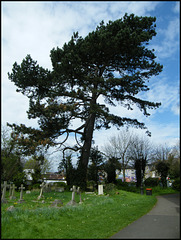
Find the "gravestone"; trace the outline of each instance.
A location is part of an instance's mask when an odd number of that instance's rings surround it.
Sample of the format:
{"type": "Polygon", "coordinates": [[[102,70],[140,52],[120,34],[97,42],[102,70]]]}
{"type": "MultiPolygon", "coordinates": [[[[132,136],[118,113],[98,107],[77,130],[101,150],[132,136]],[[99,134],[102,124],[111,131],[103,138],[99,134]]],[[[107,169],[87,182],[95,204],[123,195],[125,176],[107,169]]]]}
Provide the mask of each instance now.
{"type": "Polygon", "coordinates": [[[98,185],[98,195],[103,195],[103,185],[98,185]]]}
{"type": "Polygon", "coordinates": [[[81,194],[80,187],[78,187],[77,190],[77,195],[78,193],[80,197],[80,201],[79,204],[83,203],[82,199],[81,198],[81,194]]]}
{"type": "Polygon", "coordinates": [[[20,203],[24,202],[23,195],[23,189],[25,189],[25,186],[24,188],[22,183],[20,188],[19,186],[20,191],[21,189],[20,194],[20,200],[19,198],[18,203],[20,203]]]}
{"type": "Polygon", "coordinates": [[[10,199],[16,199],[15,194],[14,196],[15,190],[17,187],[16,188],[15,184],[12,185],[12,190],[11,194],[10,199]]]}
{"type": "Polygon", "coordinates": [[[66,204],[68,205],[77,205],[76,201],[75,203],[75,198],[76,186],[73,185],[72,192],[72,200],[71,201],[66,204]]]}
{"type": "Polygon", "coordinates": [[[9,197],[11,197],[12,193],[13,186],[12,188],[13,183],[11,182],[9,186],[9,197]]]}
{"type": "Polygon", "coordinates": [[[44,192],[51,192],[51,187],[50,183],[46,183],[44,190],[44,192]]]}
{"type": "Polygon", "coordinates": [[[8,184],[7,186],[7,181],[4,181],[2,194],[1,201],[1,203],[7,203],[8,201],[6,199],[6,188],[10,186],[8,184]]]}
{"type": "Polygon", "coordinates": [[[54,207],[59,207],[63,206],[63,202],[61,200],[57,199],[53,200],[55,201],[49,206],[54,207]]]}
{"type": "Polygon", "coordinates": [[[16,210],[14,206],[10,205],[12,206],[9,206],[6,210],[6,211],[10,211],[11,212],[15,210],[16,210]]]}
{"type": "Polygon", "coordinates": [[[1,184],[1,195],[2,197],[3,187],[4,189],[4,184],[1,184]]]}
{"type": "Polygon", "coordinates": [[[37,199],[40,200],[43,196],[44,198],[43,193],[43,189],[45,188],[46,184],[44,182],[39,186],[41,187],[40,194],[37,199]]]}

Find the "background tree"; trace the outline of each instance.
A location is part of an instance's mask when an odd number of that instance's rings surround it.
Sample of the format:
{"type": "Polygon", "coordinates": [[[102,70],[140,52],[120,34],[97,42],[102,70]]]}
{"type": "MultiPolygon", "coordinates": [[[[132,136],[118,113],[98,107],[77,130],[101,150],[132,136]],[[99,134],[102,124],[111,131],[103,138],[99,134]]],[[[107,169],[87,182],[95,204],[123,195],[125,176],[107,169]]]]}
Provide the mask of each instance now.
{"type": "Polygon", "coordinates": [[[151,161],[152,146],[147,136],[140,136],[135,134],[132,139],[132,141],[131,145],[129,149],[129,157],[131,161],[132,159],[132,164],[136,171],[136,180],[137,178],[136,186],[139,187],[141,186],[141,181],[144,175],[145,171],[146,164],[147,164],[150,159],[151,161]]]}
{"type": "Polygon", "coordinates": [[[66,178],[67,184],[68,186],[72,186],[75,185],[76,181],[76,170],[73,166],[72,161],[72,154],[70,152],[65,155],[64,156],[58,167],[59,172],[60,174],[63,170],[66,174],[66,178]]]}
{"type": "Polygon", "coordinates": [[[165,144],[159,144],[159,145],[155,147],[155,149],[153,153],[153,159],[156,161],[167,161],[169,156],[169,154],[171,150],[171,148],[170,148],[165,144]]]}
{"type": "Polygon", "coordinates": [[[23,172],[24,158],[25,157],[20,154],[19,146],[12,136],[10,131],[11,130],[6,127],[1,126],[1,182],[4,181],[11,181],[18,185],[18,186],[25,181],[25,176],[23,172]],[[21,182],[20,184],[18,183],[21,182]]]}
{"type": "Polygon", "coordinates": [[[26,162],[24,164],[24,169],[35,169],[39,163],[40,167],[41,174],[45,174],[46,172],[50,171],[51,167],[51,161],[47,158],[43,156],[41,157],[43,157],[43,161],[40,161],[38,164],[39,159],[36,155],[35,157],[31,157],[30,159],[26,160],[26,162]]]}
{"type": "Polygon", "coordinates": [[[80,157],[79,166],[81,172],[82,182],[86,183],[86,175],[94,129],[106,128],[110,128],[110,124],[120,127],[126,125],[124,124],[142,128],[146,128],[144,124],[134,119],[127,118],[123,116],[118,116],[110,113],[108,106],[116,106],[118,102],[131,111],[134,104],[142,111],[144,115],[149,116],[147,110],[159,107],[161,103],[156,103],[143,100],[138,97],[138,93],[149,90],[147,84],[147,80],[153,76],[159,74],[162,70],[162,65],[156,63],[155,58],[154,50],[148,49],[147,46],[152,37],[156,36],[155,25],[156,17],[141,17],[125,14],[124,17],[115,21],[110,21],[106,24],[102,21],[95,31],[91,32],[84,38],[78,36],[78,32],[74,33],[70,41],[61,48],[52,49],[50,54],[53,68],[52,71],[42,68],[28,55],[19,66],[15,61],[13,66],[12,73],[8,73],[9,78],[18,87],[17,91],[25,95],[29,98],[29,105],[28,118],[38,118],[39,129],[29,128],[24,125],[9,124],[15,132],[17,137],[24,147],[27,153],[42,145],[49,146],[63,146],[70,133],[74,133],[76,141],[79,134],[82,142],[78,142],[72,149],[81,153],[80,157]],[[81,123],[79,127],[72,129],[71,124],[74,119],[79,119],[81,123]],[[65,141],[58,141],[58,138],[66,134],[65,141]],[[100,95],[105,101],[106,105],[100,103],[100,95]]]}
{"type": "Polygon", "coordinates": [[[121,170],[121,165],[119,161],[114,157],[110,157],[112,158],[109,158],[107,162],[104,165],[104,169],[107,174],[107,183],[114,183],[115,185],[116,181],[116,169],[121,170]]]}
{"type": "Polygon", "coordinates": [[[125,181],[125,170],[130,160],[129,153],[129,147],[131,146],[133,133],[132,133],[127,130],[123,129],[123,131],[122,129],[116,137],[116,135],[114,136],[109,139],[109,143],[106,143],[103,149],[106,155],[107,156],[111,158],[114,157],[112,158],[118,159],[121,163],[121,168],[123,171],[123,181],[125,181]]]}
{"type": "Polygon", "coordinates": [[[168,157],[169,171],[168,173],[170,178],[173,179],[179,178],[180,176],[180,150],[179,141],[171,150],[168,157]]]}
{"type": "Polygon", "coordinates": [[[161,176],[161,182],[163,187],[166,187],[167,185],[166,179],[168,175],[169,167],[169,163],[166,161],[158,161],[156,164],[156,169],[161,176]]]}
{"type": "Polygon", "coordinates": [[[100,151],[98,150],[98,146],[91,148],[90,157],[90,163],[88,167],[88,180],[90,181],[94,181],[97,187],[99,179],[98,173],[100,169],[101,171],[102,169],[103,164],[103,160],[104,160],[102,155],[100,151]]]}

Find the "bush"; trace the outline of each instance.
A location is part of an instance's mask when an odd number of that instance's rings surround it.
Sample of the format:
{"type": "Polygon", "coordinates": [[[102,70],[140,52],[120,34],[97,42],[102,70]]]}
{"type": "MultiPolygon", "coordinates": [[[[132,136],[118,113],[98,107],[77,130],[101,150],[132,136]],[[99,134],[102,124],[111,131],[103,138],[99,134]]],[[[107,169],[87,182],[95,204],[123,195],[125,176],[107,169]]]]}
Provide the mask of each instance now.
{"type": "Polygon", "coordinates": [[[116,189],[117,189],[115,184],[111,183],[109,183],[104,186],[104,191],[106,194],[110,194],[115,193],[116,189]]]}
{"type": "Polygon", "coordinates": [[[145,186],[148,187],[154,187],[159,185],[159,179],[157,178],[152,178],[151,177],[147,178],[144,182],[145,186]]]}
{"type": "Polygon", "coordinates": [[[41,183],[35,183],[37,184],[33,184],[32,187],[34,189],[40,189],[40,187],[41,183]]]}
{"type": "Polygon", "coordinates": [[[117,179],[116,181],[116,185],[119,190],[122,190],[130,192],[136,192],[136,193],[140,191],[140,189],[136,188],[136,186],[134,182],[129,182],[131,183],[126,182],[122,182],[122,181],[121,179],[117,179]]]}
{"type": "Polygon", "coordinates": [[[65,188],[67,186],[65,182],[57,182],[53,183],[53,186],[60,187],[64,187],[65,188]]]}
{"type": "Polygon", "coordinates": [[[175,190],[180,191],[180,177],[176,179],[175,179],[173,183],[172,184],[172,188],[175,190]]]}

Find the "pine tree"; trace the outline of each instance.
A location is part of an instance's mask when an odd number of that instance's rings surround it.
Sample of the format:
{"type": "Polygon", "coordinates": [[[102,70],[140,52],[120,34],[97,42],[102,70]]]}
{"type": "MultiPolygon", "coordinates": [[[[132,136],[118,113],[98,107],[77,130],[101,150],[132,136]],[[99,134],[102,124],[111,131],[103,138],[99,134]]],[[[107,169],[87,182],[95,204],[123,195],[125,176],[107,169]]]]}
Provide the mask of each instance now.
{"type": "Polygon", "coordinates": [[[40,146],[60,146],[64,147],[63,143],[67,140],[70,133],[74,133],[77,140],[77,135],[81,136],[82,145],[77,141],[77,145],[70,149],[81,152],[80,165],[83,172],[83,177],[82,181],[86,182],[86,171],[89,159],[94,130],[103,128],[107,129],[114,125],[120,127],[127,125],[143,128],[146,128],[144,124],[135,119],[128,118],[118,115],[111,114],[108,106],[116,106],[118,102],[128,109],[132,111],[132,105],[136,104],[145,116],[149,116],[147,109],[159,108],[160,104],[140,99],[137,95],[140,92],[149,90],[147,83],[148,79],[159,74],[162,70],[162,65],[154,61],[156,57],[153,50],[147,48],[148,43],[156,34],[155,17],[141,17],[125,14],[124,17],[115,21],[110,21],[106,24],[102,21],[93,32],[89,33],[85,38],[79,37],[78,32],[74,33],[70,41],[61,48],[52,49],[50,55],[53,67],[52,71],[42,68],[28,54],[19,66],[15,61],[13,66],[12,73],[8,73],[9,78],[18,87],[17,91],[25,95],[29,98],[29,105],[28,118],[38,118],[39,129],[35,129],[24,125],[9,124],[13,129],[19,141],[24,147],[26,153],[33,152],[40,146]],[[78,119],[82,122],[79,127],[72,129],[71,124],[74,119],[78,119]],[[57,139],[66,133],[65,141],[57,143],[57,139]],[[100,96],[105,99],[105,104],[101,104],[97,101],[100,96]]]}

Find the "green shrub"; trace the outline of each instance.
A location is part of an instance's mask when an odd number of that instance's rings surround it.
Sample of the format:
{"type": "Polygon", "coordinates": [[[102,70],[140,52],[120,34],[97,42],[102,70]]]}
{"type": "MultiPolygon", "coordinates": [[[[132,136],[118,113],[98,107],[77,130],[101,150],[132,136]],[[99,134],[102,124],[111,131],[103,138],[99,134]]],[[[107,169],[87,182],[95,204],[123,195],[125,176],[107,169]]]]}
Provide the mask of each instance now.
{"type": "Polygon", "coordinates": [[[67,186],[65,182],[56,182],[52,184],[54,185],[52,186],[61,187],[66,187],[67,186]]]}
{"type": "Polygon", "coordinates": [[[130,183],[126,182],[122,182],[122,181],[121,179],[117,179],[116,181],[116,185],[119,190],[123,190],[125,191],[138,193],[140,190],[141,189],[136,188],[136,186],[134,182],[128,182],[130,183]]]}
{"type": "Polygon", "coordinates": [[[117,189],[116,185],[112,183],[107,183],[109,184],[105,184],[104,188],[104,192],[107,194],[109,194],[114,193],[117,189]]]}
{"type": "Polygon", "coordinates": [[[40,187],[41,183],[35,183],[37,184],[33,184],[32,187],[34,189],[40,189],[40,187]]]}
{"type": "Polygon", "coordinates": [[[160,185],[159,184],[159,179],[157,178],[152,178],[151,177],[147,178],[144,182],[145,186],[148,187],[152,187],[160,185]]]}
{"type": "Polygon", "coordinates": [[[172,188],[175,190],[180,191],[180,177],[176,179],[175,179],[173,183],[172,184],[172,188]]]}

